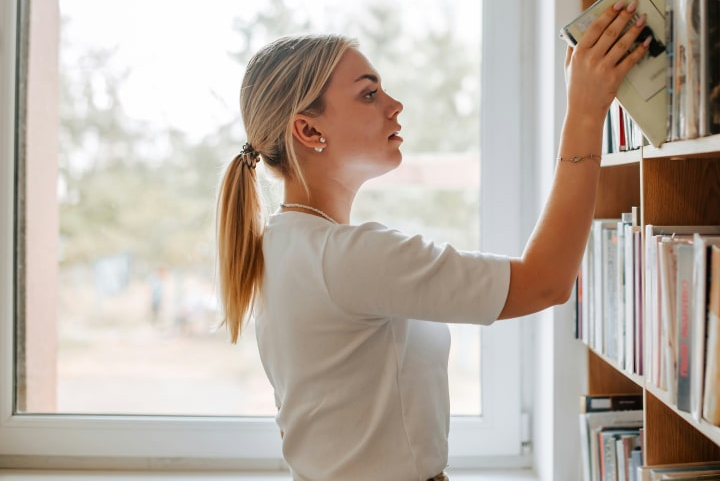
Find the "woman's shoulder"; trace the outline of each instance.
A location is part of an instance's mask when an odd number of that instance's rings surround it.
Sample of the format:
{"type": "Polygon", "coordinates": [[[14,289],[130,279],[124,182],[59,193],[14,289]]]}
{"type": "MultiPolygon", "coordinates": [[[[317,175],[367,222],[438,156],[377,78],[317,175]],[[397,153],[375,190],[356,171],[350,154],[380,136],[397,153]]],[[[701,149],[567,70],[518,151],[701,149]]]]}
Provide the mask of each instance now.
{"type": "Polygon", "coordinates": [[[301,212],[296,212],[292,211],[273,214],[269,217],[266,227],[269,230],[290,228],[294,230],[301,229],[311,231],[327,231],[330,233],[343,235],[368,232],[392,232],[394,230],[378,222],[365,222],[358,224],[336,224],[329,221],[318,216],[301,212]]]}

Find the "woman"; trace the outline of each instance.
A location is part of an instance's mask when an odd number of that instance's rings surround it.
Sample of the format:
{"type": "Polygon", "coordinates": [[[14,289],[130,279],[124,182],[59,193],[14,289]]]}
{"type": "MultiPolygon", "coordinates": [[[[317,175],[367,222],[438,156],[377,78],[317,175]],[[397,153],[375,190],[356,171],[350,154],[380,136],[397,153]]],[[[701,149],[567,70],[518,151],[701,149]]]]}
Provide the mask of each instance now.
{"type": "Polygon", "coordinates": [[[568,300],[588,236],[598,181],[603,121],[623,76],[647,52],[647,41],[625,56],[641,29],[644,18],[617,39],[637,6],[620,1],[595,22],[574,50],[567,53],[568,109],[564,123],[554,185],[548,203],[521,258],[457,251],[448,245],[438,246],[418,236],[409,237],[376,223],[348,226],[354,196],[365,181],[394,169],[401,161],[399,116],[404,106],[382,89],[381,78],[351,40],[336,36],[284,37],[261,50],[249,63],[241,90],[241,108],[248,141],[228,168],[221,185],[218,202],[218,229],[221,296],[233,342],[238,338],[243,322],[253,310],[261,359],[276,396],[277,422],[283,435],[283,453],[295,480],[445,480],[449,418],[447,361],[450,339],[446,322],[489,324],[495,320],[525,315],[568,300]],[[284,204],[266,223],[262,217],[255,168],[260,160],[284,180],[284,204]]]}

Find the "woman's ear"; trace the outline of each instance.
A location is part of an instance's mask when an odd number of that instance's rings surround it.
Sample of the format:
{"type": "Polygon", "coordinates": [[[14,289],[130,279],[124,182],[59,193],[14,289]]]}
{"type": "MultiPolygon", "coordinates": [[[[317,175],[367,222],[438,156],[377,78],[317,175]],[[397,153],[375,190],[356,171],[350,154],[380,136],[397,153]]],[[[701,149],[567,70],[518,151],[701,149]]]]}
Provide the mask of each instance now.
{"type": "Polygon", "coordinates": [[[316,151],[325,147],[325,141],[321,132],[315,128],[315,118],[302,114],[297,114],[293,120],[292,129],[293,137],[302,145],[308,148],[316,151]]]}

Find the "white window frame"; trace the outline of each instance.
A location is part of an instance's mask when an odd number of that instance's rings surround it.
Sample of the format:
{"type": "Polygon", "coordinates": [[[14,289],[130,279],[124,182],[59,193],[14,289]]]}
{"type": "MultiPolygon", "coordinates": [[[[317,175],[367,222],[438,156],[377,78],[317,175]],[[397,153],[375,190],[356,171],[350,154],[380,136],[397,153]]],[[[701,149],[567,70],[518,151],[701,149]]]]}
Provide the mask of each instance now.
{"type": "MultiPolygon", "coordinates": [[[[0,1],[0,466],[48,467],[53,466],[115,468],[164,468],[204,466],[252,469],[283,469],[278,428],[271,418],[213,417],[41,415],[14,413],[14,300],[15,158],[15,112],[17,25],[18,1],[0,1]]],[[[483,26],[481,172],[483,250],[519,255],[528,229],[523,207],[529,193],[522,191],[523,154],[518,129],[521,124],[521,109],[528,97],[521,84],[523,69],[520,53],[523,37],[508,33],[500,19],[518,19],[524,15],[520,0],[484,1],[483,26]],[[502,75],[490,74],[502,70],[502,75]]],[[[528,460],[521,449],[521,374],[520,324],[515,321],[503,321],[481,331],[483,417],[452,417],[450,440],[450,465],[454,467],[527,466],[528,460]]]]}

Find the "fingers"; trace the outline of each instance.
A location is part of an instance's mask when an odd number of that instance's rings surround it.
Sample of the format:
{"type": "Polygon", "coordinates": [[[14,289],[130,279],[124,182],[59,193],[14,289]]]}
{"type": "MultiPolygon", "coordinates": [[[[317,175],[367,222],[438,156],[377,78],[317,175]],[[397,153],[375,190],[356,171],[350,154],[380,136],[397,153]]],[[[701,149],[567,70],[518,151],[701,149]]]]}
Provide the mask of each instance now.
{"type": "MultiPolygon", "coordinates": [[[[627,54],[631,49],[641,31],[645,25],[646,15],[643,14],[639,16],[634,24],[628,30],[612,47],[607,54],[607,59],[614,64],[620,62],[627,54]]],[[[645,40],[644,45],[647,47],[652,39],[650,36],[645,40]]],[[[645,49],[637,48],[633,51],[636,53],[640,50],[644,56],[645,49]]]]}
{"type": "Polygon", "coordinates": [[[619,0],[592,23],[575,48],[585,50],[589,57],[608,65],[615,66],[621,64],[620,73],[624,73],[644,56],[646,52],[651,39],[647,39],[635,48],[633,47],[645,25],[646,14],[637,15],[637,0],[633,0],[625,7],[625,0],[619,0]]]}
{"type": "Polygon", "coordinates": [[[653,37],[647,37],[644,41],[633,50],[630,54],[626,55],[618,65],[620,72],[623,76],[636,64],[644,57],[648,50],[653,37]]]}
{"type": "MultiPolygon", "coordinates": [[[[589,48],[596,44],[606,30],[616,19],[620,13],[624,11],[627,13],[627,8],[625,8],[625,0],[619,0],[614,5],[609,8],[589,26],[584,35],[578,43],[578,47],[585,48],[589,48]]],[[[620,34],[621,29],[615,31],[615,39],[620,34]]],[[[637,3],[633,1],[629,6],[637,3]]]]}
{"type": "MultiPolygon", "coordinates": [[[[633,0],[624,8],[619,11],[605,29],[603,30],[594,46],[602,53],[608,52],[616,43],[620,37],[628,33],[625,30],[632,31],[632,28],[628,29],[629,24],[631,24],[633,16],[636,14],[637,6],[637,0],[633,0]]],[[[606,11],[610,13],[615,12],[615,5],[606,11]]]]}

